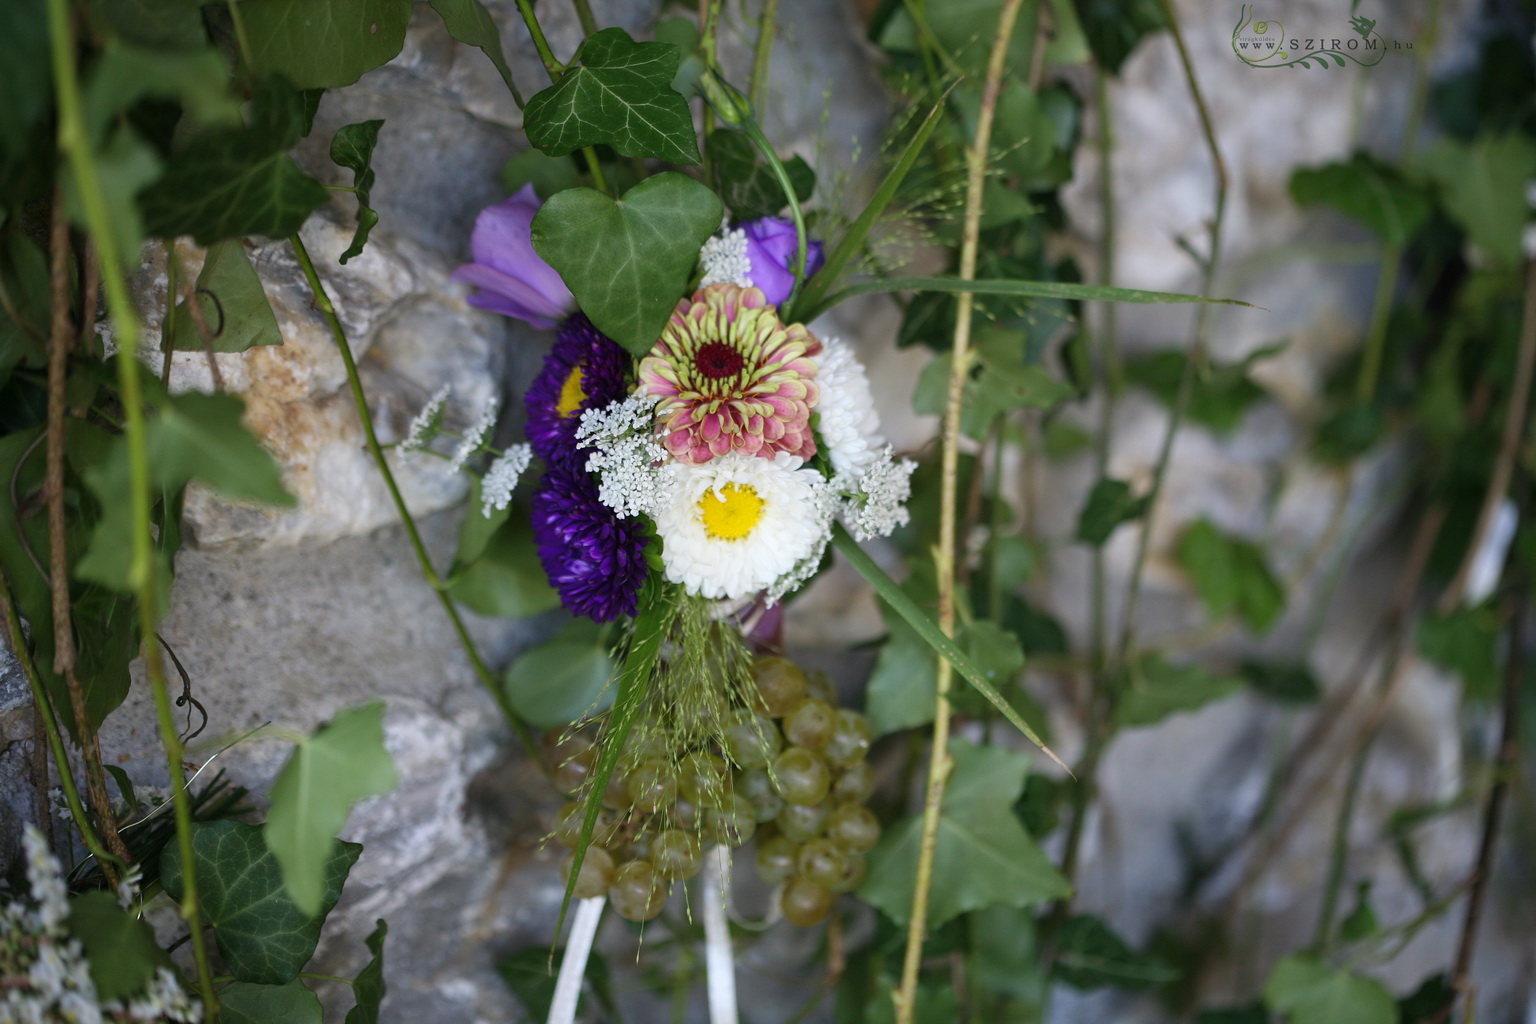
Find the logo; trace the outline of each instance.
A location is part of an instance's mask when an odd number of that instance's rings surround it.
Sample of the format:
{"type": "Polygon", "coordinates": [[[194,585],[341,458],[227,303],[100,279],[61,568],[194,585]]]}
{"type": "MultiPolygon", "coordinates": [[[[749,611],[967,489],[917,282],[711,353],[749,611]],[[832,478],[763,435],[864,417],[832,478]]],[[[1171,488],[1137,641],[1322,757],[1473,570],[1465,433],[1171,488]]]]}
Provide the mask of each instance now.
{"type": "Polygon", "coordinates": [[[1232,49],[1239,59],[1253,67],[1292,67],[1311,68],[1314,64],[1325,70],[1332,66],[1344,68],[1347,60],[1363,67],[1370,67],[1380,62],[1389,50],[1412,50],[1413,42],[1386,40],[1375,31],[1376,21],[1360,16],[1351,17],[1348,22],[1352,34],[1329,36],[1309,32],[1289,34],[1279,20],[1257,20],[1258,5],[1244,4],[1232,35],[1232,49]]]}

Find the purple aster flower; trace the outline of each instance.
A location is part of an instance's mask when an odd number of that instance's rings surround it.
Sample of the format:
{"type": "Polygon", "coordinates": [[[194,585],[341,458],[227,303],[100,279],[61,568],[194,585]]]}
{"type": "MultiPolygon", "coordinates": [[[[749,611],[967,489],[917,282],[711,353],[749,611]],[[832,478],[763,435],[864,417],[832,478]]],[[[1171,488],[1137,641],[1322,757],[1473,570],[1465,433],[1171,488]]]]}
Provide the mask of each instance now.
{"type": "Polygon", "coordinates": [[[536,327],[550,328],[575,307],[574,298],[557,272],[536,253],[531,243],[531,222],[541,205],[530,184],[502,203],[485,208],[478,215],[471,239],[473,262],[459,266],[450,277],[476,287],[467,300],[473,306],[520,319],[536,327]]]}
{"type": "Polygon", "coordinates": [[[569,611],[603,622],[636,612],[639,591],[649,571],[644,554],[646,539],[641,519],[622,520],[599,500],[596,482],[582,470],[553,465],[547,469],[532,500],[532,522],[539,557],[550,582],[569,611]]]}
{"type": "MultiPolygon", "coordinates": [[[[777,306],[787,299],[793,287],[794,277],[792,269],[797,239],[793,222],[780,217],[767,217],[741,225],[747,240],[747,254],[750,264],[749,275],[753,285],[763,291],[770,304],[777,306]]],[[[804,278],[809,279],[825,263],[821,241],[809,241],[804,278]]]]}
{"type": "Polygon", "coordinates": [[[527,413],[526,435],[534,452],[551,465],[560,464],[580,469],[586,458],[577,459],[575,434],[584,410],[602,407],[627,396],[626,377],[629,361],[627,351],[597,330],[583,313],[575,313],[560,326],[555,344],[545,359],[544,366],[530,386],[525,397],[527,413]]]}

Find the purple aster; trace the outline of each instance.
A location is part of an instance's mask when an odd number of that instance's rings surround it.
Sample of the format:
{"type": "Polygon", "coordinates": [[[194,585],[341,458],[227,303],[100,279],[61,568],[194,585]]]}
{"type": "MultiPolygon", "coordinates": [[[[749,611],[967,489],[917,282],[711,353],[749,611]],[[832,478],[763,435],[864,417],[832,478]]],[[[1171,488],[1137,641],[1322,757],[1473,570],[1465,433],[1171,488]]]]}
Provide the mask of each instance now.
{"type": "Polygon", "coordinates": [[[532,521],[539,557],[548,578],[567,610],[603,623],[636,612],[639,590],[649,572],[644,553],[646,539],[640,519],[622,520],[599,500],[596,482],[584,472],[554,465],[547,469],[532,500],[532,521]]]}
{"type": "Polygon", "coordinates": [[[451,276],[476,288],[467,301],[474,306],[520,319],[536,327],[551,328],[576,305],[573,296],[557,272],[538,255],[531,243],[531,222],[541,205],[530,184],[502,203],[481,210],[470,238],[473,262],[459,266],[451,276]]]}
{"type": "Polygon", "coordinates": [[[575,434],[583,412],[591,408],[600,408],[627,397],[626,376],[630,358],[624,349],[596,329],[584,314],[575,313],[560,326],[555,343],[525,397],[527,413],[526,433],[533,451],[551,465],[560,464],[580,469],[586,458],[577,459],[575,434]]]}
{"type": "MultiPolygon", "coordinates": [[[[747,238],[747,255],[750,265],[749,275],[753,285],[763,291],[770,304],[777,306],[787,299],[793,287],[794,277],[792,269],[797,239],[794,224],[785,218],[767,217],[740,225],[747,238]]],[[[821,241],[809,241],[804,278],[809,279],[825,263],[821,241]]]]}

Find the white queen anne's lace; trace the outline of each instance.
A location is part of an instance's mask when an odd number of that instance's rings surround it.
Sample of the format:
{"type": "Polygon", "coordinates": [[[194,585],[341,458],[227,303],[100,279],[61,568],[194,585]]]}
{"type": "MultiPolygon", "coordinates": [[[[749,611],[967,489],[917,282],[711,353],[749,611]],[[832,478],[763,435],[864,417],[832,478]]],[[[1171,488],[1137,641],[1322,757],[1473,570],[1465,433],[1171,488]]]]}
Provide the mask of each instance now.
{"type": "Polygon", "coordinates": [[[489,466],[481,483],[482,514],[490,519],[492,512],[507,509],[518,481],[531,462],[532,454],[530,446],[524,444],[510,447],[489,466]]]}
{"type": "Polygon", "coordinates": [[[833,482],[833,488],[844,495],[841,511],[842,518],[856,539],[861,540],[887,536],[911,520],[906,504],[911,495],[911,476],[917,464],[909,459],[895,459],[892,447],[887,446],[877,455],[875,460],[856,481],[840,474],[833,482]]]}
{"type": "Polygon", "coordinates": [[[593,450],[584,468],[599,477],[599,500],[623,519],[645,514],[654,518],[659,510],[670,503],[675,489],[675,482],[665,471],[671,459],[654,435],[654,409],[657,399],[653,396],[637,394],[603,407],[584,411],[576,433],[578,446],[593,450]]]}
{"type": "Polygon", "coordinates": [[[408,427],[405,438],[399,445],[400,453],[406,453],[421,450],[441,431],[445,405],[451,393],[449,385],[443,385],[433,395],[412,420],[408,427]]]}
{"type": "Polygon", "coordinates": [[[500,409],[500,399],[492,395],[483,408],[478,418],[463,436],[452,457],[450,471],[456,473],[463,469],[468,460],[482,447],[495,425],[500,409]]]}
{"type": "Polygon", "coordinates": [[[751,286],[750,272],[751,268],[746,233],[740,228],[733,230],[722,228],[721,233],[706,241],[700,251],[699,261],[704,275],[699,286],[704,287],[716,284],[733,284],[744,287],[751,286]]]}

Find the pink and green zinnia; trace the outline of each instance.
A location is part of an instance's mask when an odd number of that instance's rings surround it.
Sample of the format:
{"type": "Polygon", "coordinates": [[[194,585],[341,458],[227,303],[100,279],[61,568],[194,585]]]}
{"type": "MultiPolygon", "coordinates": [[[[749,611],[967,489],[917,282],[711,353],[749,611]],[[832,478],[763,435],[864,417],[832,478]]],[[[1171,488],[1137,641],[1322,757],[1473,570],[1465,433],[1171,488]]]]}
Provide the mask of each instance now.
{"type": "Polygon", "coordinates": [[[730,284],[706,286],[678,304],[655,347],[639,366],[639,391],[662,399],[656,408],[664,446],[681,463],[697,465],[730,453],[773,458],[781,451],[807,460],[817,452],[809,417],[819,398],[816,356],[823,346],[802,324],[783,325],[760,289],[730,284]]]}

